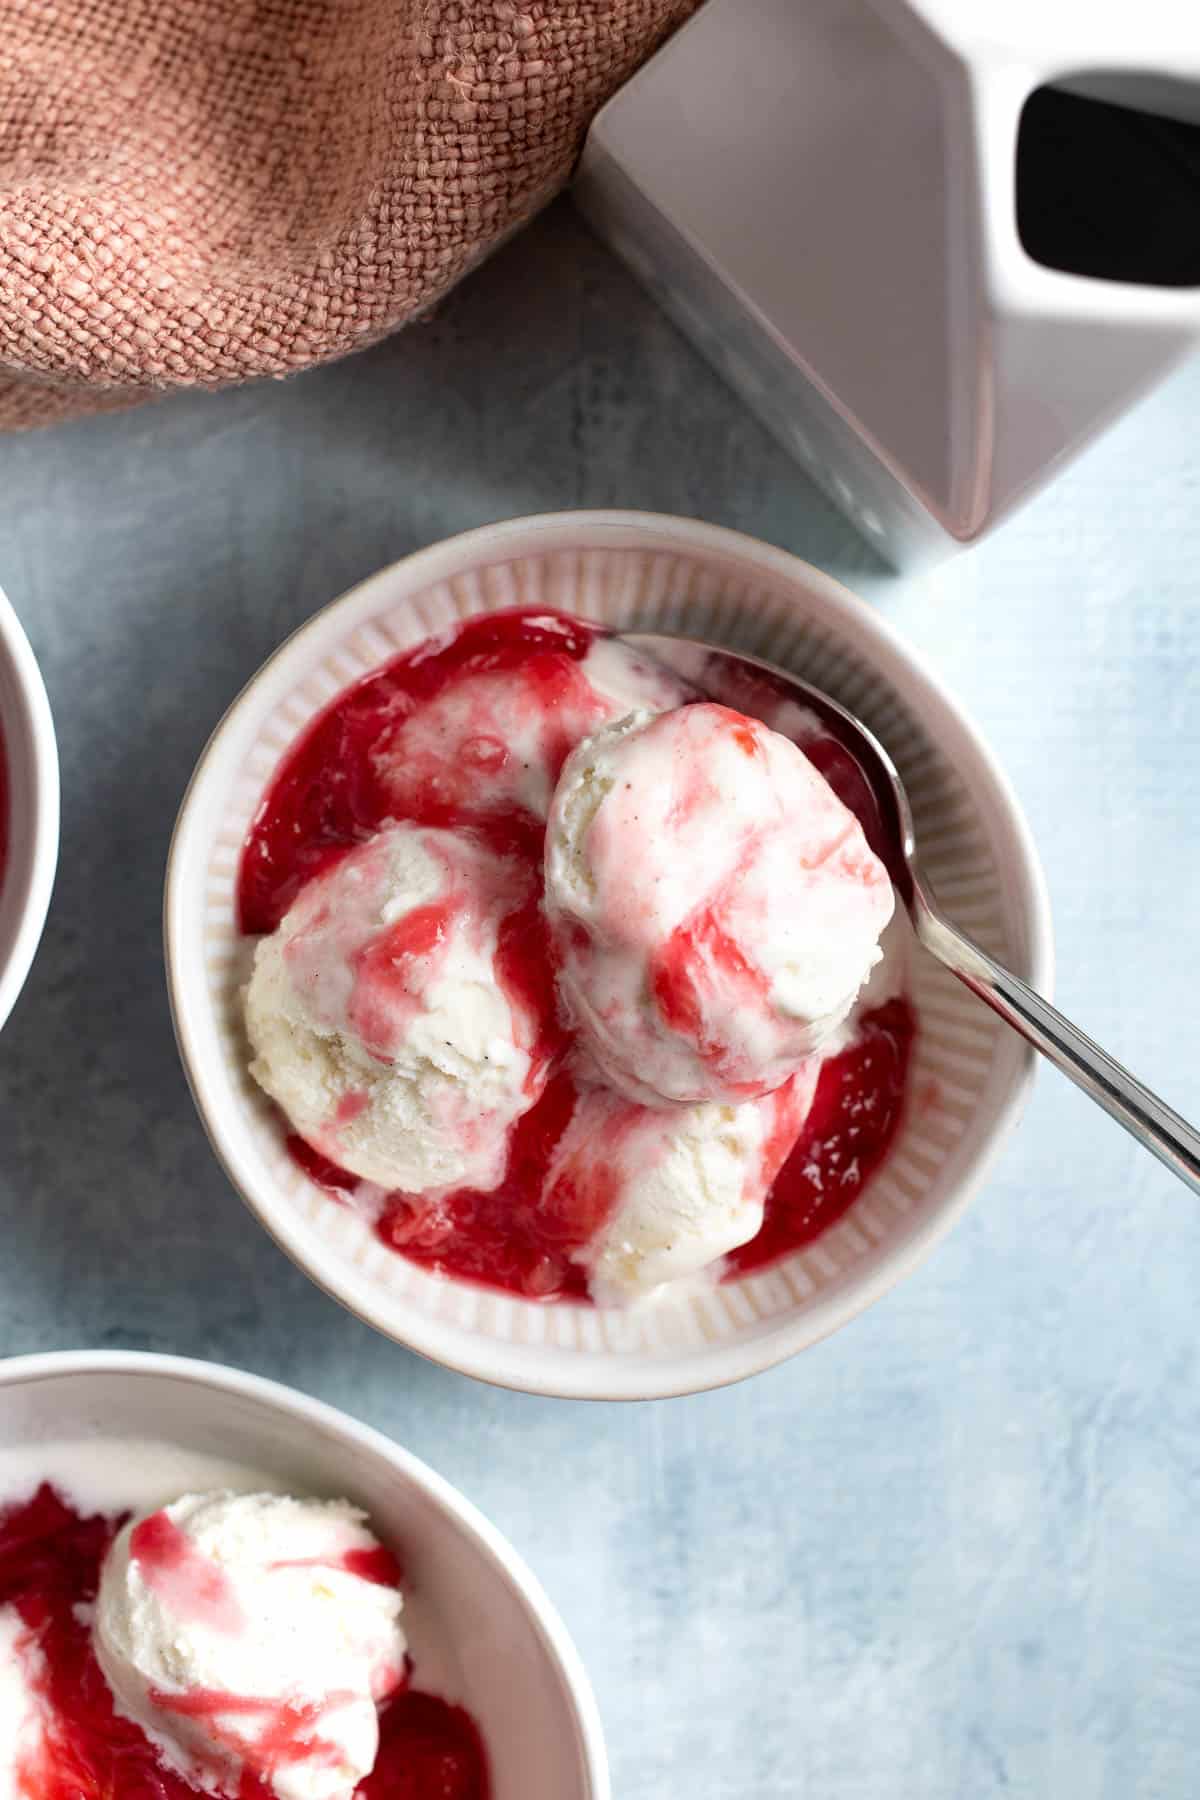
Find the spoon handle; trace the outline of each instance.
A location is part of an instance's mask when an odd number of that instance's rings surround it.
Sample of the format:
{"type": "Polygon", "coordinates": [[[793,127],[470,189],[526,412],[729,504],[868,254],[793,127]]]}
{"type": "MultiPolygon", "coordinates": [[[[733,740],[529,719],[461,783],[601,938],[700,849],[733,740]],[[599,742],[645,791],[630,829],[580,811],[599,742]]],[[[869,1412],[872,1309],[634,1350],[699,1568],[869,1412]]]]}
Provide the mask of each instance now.
{"type": "Polygon", "coordinates": [[[1200,1133],[1030,987],[991,958],[951,925],[918,890],[912,910],[915,929],[922,944],[1013,1028],[1023,1036],[1195,1192],[1200,1193],[1200,1133]]]}

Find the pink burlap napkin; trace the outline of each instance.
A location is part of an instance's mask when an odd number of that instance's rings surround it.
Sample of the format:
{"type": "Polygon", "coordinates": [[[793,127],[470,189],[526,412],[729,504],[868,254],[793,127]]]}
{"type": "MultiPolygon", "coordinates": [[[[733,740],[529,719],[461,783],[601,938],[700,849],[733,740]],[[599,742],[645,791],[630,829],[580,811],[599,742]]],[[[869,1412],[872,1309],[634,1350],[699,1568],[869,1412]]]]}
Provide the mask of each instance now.
{"type": "Polygon", "coordinates": [[[501,236],[532,214],[566,179],[593,111],[694,7],[697,0],[102,0],[0,0],[0,428],[30,427],[184,386],[217,386],[256,376],[279,376],[372,342],[429,305],[501,236]]]}

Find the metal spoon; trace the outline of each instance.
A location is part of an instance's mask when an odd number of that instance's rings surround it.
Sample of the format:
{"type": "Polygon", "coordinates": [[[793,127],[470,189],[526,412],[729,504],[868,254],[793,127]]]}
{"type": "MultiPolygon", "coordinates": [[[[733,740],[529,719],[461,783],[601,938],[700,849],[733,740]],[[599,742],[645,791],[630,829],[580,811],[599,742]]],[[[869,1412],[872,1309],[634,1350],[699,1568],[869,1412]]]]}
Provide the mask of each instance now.
{"type": "Polygon", "coordinates": [[[683,637],[637,633],[625,634],[622,641],[675,670],[709,697],[752,713],[755,688],[762,698],[765,683],[776,703],[789,699],[815,714],[853,760],[879,814],[878,823],[863,821],[875,849],[884,861],[922,945],[1192,1189],[1200,1194],[1200,1134],[1052,1005],[967,938],[940,911],[920,868],[910,803],[894,762],[872,732],[845,708],[794,675],[760,659],[683,637]]]}

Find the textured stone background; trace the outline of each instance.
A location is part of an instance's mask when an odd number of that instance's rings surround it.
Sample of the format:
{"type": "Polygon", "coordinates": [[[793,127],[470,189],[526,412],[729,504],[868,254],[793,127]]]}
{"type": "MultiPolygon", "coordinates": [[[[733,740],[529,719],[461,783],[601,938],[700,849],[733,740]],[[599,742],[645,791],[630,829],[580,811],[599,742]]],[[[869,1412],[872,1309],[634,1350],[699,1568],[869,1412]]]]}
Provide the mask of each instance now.
{"type": "Polygon", "coordinates": [[[337,368],[213,398],[195,397],[0,444],[0,574],[42,661],[57,719],[64,775],[63,859],[43,949],[0,1046],[0,1351],[118,1344],[210,1356],[293,1382],[389,1430],[466,1490],[525,1551],[563,1609],[600,1691],[620,1800],[978,1800],[1004,1794],[1121,1800],[1194,1794],[1200,1742],[1200,1573],[1195,1530],[1200,1437],[1197,1349],[1200,1207],[1049,1071],[987,1192],[931,1264],[860,1322],[792,1364],[725,1393],[639,1407],[570,1405],[493,1391],[433,1368],[385,1342],[327,1300],[276,1251],[223,1180],[197,1124],[171,1040],[159,945],[160,884],[171,822],[192,764],[224,706],[285,633],[353,581],[409,550],[466,526],[539,508],[625,504],[709,517],[788,546],[858,586],[916,643],[981,721],[1031,815],[1056,905],[1062,1003],[1182,1108],[1200,1115],[1197,979],[1186,947],[1200,887],[1200,366],[1183,372],[987,545],[916,583],[886,572],[562,206],[460,289],[436,320],[337,368]]]}

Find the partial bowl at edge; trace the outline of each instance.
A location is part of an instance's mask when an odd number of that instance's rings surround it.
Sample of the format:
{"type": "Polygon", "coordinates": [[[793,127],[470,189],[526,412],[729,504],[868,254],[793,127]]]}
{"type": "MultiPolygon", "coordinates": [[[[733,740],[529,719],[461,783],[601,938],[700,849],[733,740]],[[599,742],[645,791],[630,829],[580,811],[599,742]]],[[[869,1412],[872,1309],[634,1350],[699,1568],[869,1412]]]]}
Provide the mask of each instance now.
{"type": "Polygon", "coordinates": [[[6,846],[0,873],[0,1030],[5,1023],[23,987],[39,943],[49,903],[57,861],[59,837],[59,775],[55,733],[46,690],[29,642],[9,601],[0,590],[0,737],[6,770],[7,812],[0,834],[6,846]]]}
{"type": "Polygon", "coordinates": [[[0,1360],[0,1451],[17,1450],[36,1481],[39,1445],[97,1446],[131,1439],[243,1466],[299,1495],[347,1498],[363,1508],[383,1540],[403,1557],[409,1601],[431,1614],[455,1672],[452,1699],[466,1706],[481,1730],[491,1765],[494,1800],[611,1800],[600,1720],[586,1671],[551,1602],[515,1550],[451,1485],[387,1437],[296,1391],[220,1365],[143,1353],[82,1351],[0,1360]]]}

